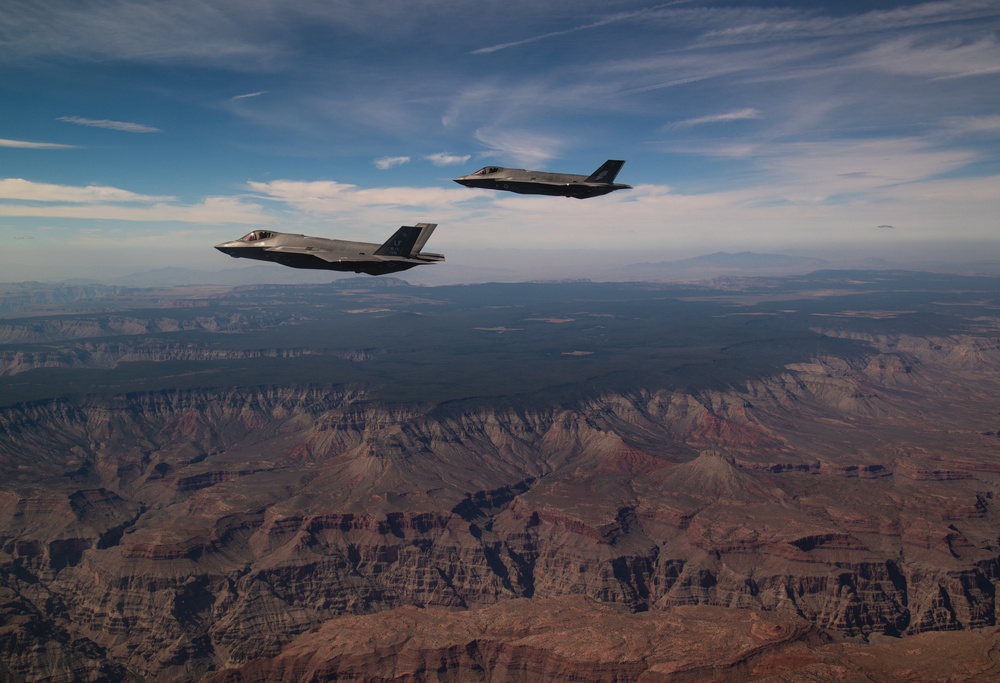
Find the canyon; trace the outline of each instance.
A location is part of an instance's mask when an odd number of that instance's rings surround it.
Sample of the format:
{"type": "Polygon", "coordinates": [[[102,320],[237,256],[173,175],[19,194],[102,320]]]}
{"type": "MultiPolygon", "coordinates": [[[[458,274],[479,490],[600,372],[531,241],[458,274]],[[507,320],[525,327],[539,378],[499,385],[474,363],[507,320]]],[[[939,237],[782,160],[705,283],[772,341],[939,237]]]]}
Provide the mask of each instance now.
{"type": "MultiPolygon", "coordinates": [[[[595,353],[565,358],[578,380],[563,391],[486,398],[462,388],[447,400],[405,401],[376,381],[231,382],[137,391],[57,394],[0,406],[0,674],[7,680],[303,681],[308,680],[499,680],[672,681],[915,680],[988,680],[1000,673],[996,591],[1000,576],[997,494],[1000,477],[1000,319],[976,291],[976,307],[957,307],[964,324],[922,335],[900,326],[899,308],[860,307],[855,296],[803,317],[811,336],[772,364],[753,360],[753,372],[724,369],[732,381],[691,383],[684,362],[674,374],[684,381],[592,381],[578,371],[607,352],[580,332],[606,320],[599,311],[554,347],[595,353]]],[[[0,349],[10,381],[44,372],[135,364],[165,372],[217,362],[298,362],[305,357],[376,374],[395,348],[345,336],[322,347],[257,344],[227,351],[182,339],[165,343],[140,326],[134,342],[104,338],[71,343],[92,353],[53,363],[52,337],[0,349]]],[[[559,310],[523,310],[491,327],[513,330],[539,317],[561,333],[583,317],[576,302],[559,310]]],[[[752,325],[773,319],[770,284],[738,303],[752,325]]],[[[747,297],[744,285],[718,293],[725,306],[706,310],[714,325],[730,324],[733,297],[747,297]]],[[[293,327],[306,318],[260,313],[261,328],[293,327]]],[[[457,356],[450,352],[431,364],[425,377],[440,377],[457,356]]],[[[247,331],[200,330],[199,334],[246,336],[247,331]]],[[[814,297],[772,303],[786,311],[814,297]]],[[[483,326],[480,318],[463,312],[463,326],[483,326]]]]}

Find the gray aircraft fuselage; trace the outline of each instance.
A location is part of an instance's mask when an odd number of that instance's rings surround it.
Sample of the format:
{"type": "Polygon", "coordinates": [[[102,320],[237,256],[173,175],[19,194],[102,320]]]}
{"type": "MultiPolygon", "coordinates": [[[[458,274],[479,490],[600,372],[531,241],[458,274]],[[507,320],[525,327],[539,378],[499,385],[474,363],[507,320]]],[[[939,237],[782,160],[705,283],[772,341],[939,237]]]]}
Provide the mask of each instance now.
{"type": "Polygon", "coordinates": [[[614,179],[625,162],[621,160],[609,160],[590,176],[546,172],[490,166],[485,167],[474,173],[452,179],[456,182],[467,187],[507,191],[523,194],[534,194],[571,197],[581,199],[604,195],[617,190],[632,188],[628,185],[614,183],[614,179]]]}
{"type": "Polygon", "coordinates": [[[383,244],[338,240],[264,230],[255,230],[239,239],[215,245],[216,249],[235,258],[246,258],[273,262],[290,267],[306,269],[318,269],[379,275],[398,272],[422,265],[445,261],[444,255],[420,252],[437,224],[419,223],[415,226],[403,226],[383,244]]]}

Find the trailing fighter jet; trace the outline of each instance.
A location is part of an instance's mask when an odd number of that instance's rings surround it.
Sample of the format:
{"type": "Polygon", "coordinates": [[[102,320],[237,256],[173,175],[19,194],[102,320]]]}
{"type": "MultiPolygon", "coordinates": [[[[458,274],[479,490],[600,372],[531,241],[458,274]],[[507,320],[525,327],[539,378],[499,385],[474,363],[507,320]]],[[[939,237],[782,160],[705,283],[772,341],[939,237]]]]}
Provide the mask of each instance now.
{"type": "Polygon", "coordinates": [[[255,230],[237,240],[215,245],[216,249],[233,257],[270,261],[295,268],[322,269],[378,275],[398,272],[420,265],[444,261],[442,254],[422,253],[422,249],[437,225],[419,222],[416,226],[402,226],[384,245],[322,238],[264,230],[255,230]]]}
{"type": "Polygon", "coordinates": [[[621,160],[608,160],[599,169],[589,176],[543,172],[506,168],[495,166],[487,166],[472,174],[452,179],[456,182],[467,187],[503,190],[524,194],[536,194],[571,197],[582,199],[604,195],[616,190],[632,188],[628,185],[613,183],[625,161],[621,160]]]}

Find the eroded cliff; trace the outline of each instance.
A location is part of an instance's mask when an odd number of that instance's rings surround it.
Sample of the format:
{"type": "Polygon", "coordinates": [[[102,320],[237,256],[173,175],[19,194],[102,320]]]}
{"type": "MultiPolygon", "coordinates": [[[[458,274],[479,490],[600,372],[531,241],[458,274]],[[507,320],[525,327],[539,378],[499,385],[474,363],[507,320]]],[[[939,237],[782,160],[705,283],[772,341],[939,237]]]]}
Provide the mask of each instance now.
{"type": "Polygon", "coordinates": [[[468,401],[422,408],[374,401],[363,387],[264,387],[254,390],[160,392],[14,406],[0,411],[0,558],[4,596],[0,637],[6,676],[15,681],[41,669],[67,680],[124,680],[129,672],[162,680],[419,680],[475,680],[474,671],[507,671],[512,680],[539,680],[554,675],[596,680],[724,680],[770,661],[776,680],[796,667],[773,659],[790,647],[806,648],[809,667],[833,655],[822,639],[995,628],[1000,559],[995,500],[1000,471],[1000,346],[994,337],[898,338],[866,340],[874,351],[859,358],[818,357],[726,390],[648,389],[583,397],[578,404],[533,408],[468,401]],[[663,636],[665,627],[703,629],[720,620],[732,620],[733,649],[720,660],[710,648],[676,651],[687,640],[663,636]]]}

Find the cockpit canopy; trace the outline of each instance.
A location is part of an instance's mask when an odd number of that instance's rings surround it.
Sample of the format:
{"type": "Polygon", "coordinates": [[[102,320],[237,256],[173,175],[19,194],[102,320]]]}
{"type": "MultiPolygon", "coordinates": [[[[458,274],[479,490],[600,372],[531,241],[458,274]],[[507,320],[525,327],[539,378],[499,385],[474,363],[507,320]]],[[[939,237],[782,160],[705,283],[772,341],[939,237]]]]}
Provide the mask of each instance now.
{"type": "Polygon", "coordinates": [[[488,175],[496,173],[504,169],[500,167],[493,166],[489,166],[481,169],[473,174],[478,176],[483,175],[488,175]]]}
{"type": "Polygon", "coordinates": [[[275,233],[264,230],[255,230],[240,238],[238,241],[251,242],[266,239],[273,237],[275,233]]]}

